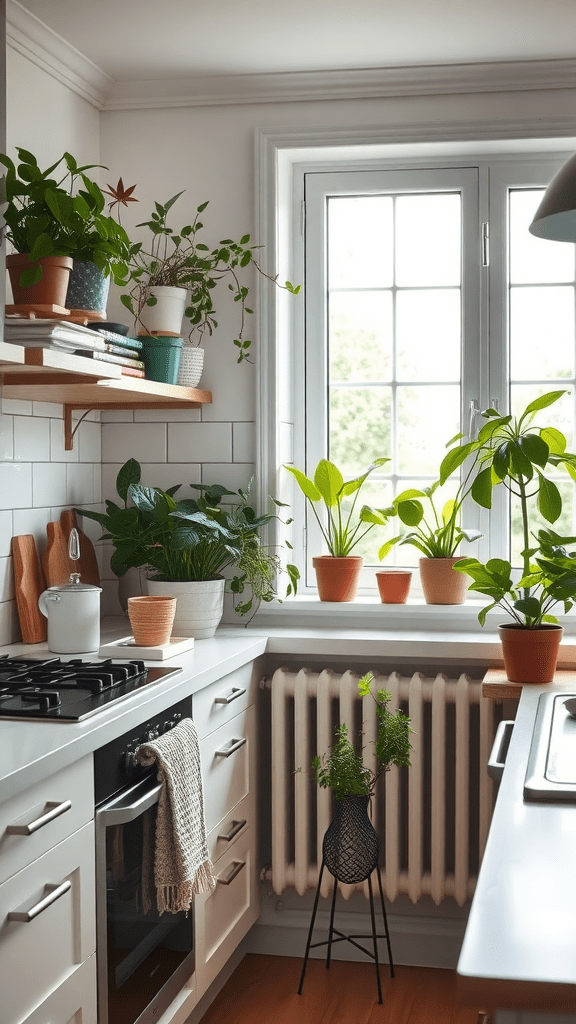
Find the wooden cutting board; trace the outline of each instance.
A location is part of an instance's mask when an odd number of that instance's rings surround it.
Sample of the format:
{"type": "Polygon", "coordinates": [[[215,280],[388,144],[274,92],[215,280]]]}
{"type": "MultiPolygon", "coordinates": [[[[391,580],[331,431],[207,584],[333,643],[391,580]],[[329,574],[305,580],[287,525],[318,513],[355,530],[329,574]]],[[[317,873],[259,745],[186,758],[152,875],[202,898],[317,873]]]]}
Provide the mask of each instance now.
{"type": "Polygon", "coordinates": [[[22,535],[12,538],[12,552],[16,602],[23,642],[31,644],[47,641],[47,620],[42,614],[38,606],[38,597],[46,589],[45,580],[33,535],[22,535]]]}
{"type": "Polygon", "coordinates": [[[77,563],[72,561],[68,556],[68,546],[62,525],[58,522],[47,522],[47,546],[42,558],[42,566],[48,587],[69,583],[70,574],[79,570],[75,568],[77,563]]]}
{"type": "Polygon", "coordinates": [[[100,586],[99,568],[95,550],[91,541],[78,525],[76,513],[72,510],[65,510],[61,513],[60,522],[63,530],[67,549],[71,529],[75,527],[78,531],[80,548],[80,559],[73,563],[74,567],[71,571],[80,573],[81,582],[100,586]]]}

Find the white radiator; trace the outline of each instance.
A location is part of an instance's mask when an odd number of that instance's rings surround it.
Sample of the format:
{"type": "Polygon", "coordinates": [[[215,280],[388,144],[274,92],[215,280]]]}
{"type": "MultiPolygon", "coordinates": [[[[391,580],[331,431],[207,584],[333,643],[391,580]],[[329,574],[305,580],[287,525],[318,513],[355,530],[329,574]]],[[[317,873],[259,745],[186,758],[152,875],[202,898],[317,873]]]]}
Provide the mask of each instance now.
{"type": "MultiPolygon", "coordinates": [[[[374,688],[391,691],[390,711],[402,707],[411,717],[413,751],[409,770],[393,768],[379,780],[370,815],[380,839],[380,859],[385,896],[390,900],[403,893],[415,903],[421,896],[431,896],[437,905],[446,897],[453,897],[461,907],[472,894],[491,818],[494,790],[485,768],[494,736],[492,701],[481,698],[481,683],[463,675],[453,680],[440,673],[433,679],[417,673],[408,678],[394,672],[389,675],[375,675],[374,688]]],[[[334,740],[334,725],[345,721],[353,742],[362,730],[366,764],[373,751],[377,727],[374,700],[358,696],[358,675],[348,671],[341,675],[328,670],[323,671],[278,669],[271,678],[272,840],[272,885],[278,895],[287,887],[295,887],[299,894],[317,885],[324,833],[331,819],[333,807],[331,791],[317,787],[309,770],[312,756],[328,751],[334,740]]],[[[333,883],[331,874],[324,872],[322,895],[327,896],[333,883]]],[[[346,899],[356,887],[368,893],[367,882],[358,887],[339,885],[346,899]]]]}

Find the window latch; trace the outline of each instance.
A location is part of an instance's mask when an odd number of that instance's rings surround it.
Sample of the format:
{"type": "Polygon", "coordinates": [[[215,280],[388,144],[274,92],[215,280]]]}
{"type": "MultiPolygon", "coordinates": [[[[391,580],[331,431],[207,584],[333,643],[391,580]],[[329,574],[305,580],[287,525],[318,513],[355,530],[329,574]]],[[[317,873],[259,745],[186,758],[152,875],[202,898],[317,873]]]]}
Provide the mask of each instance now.
{"type": "Polygon", "coordinates": [[[468,436],[471,441],[474,433],[475,425],[475,420],[476,416],[480,411],[480,407],[477,399],[472,399],[469,403],[469,427],[468,436]]]}
{"type": "Polygon", "coordinates": [[[489,267],[489,222],[483,222],[481,226],[482,230],[481,236],[482,258],[482,267],[489,267]]]}

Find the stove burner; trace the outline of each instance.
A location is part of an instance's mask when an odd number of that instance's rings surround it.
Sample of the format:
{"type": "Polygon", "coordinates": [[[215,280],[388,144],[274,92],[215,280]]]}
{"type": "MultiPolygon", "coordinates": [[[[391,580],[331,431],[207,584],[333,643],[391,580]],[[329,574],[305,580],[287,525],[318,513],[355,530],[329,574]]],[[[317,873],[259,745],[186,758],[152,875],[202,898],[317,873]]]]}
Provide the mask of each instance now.
{"type": "Polygon", "coordinates": [[[63,720],[80,720],[143,686],[179,672],[180,668],[147,668],[141,660],[115,662],[110,659],[92,662],[76,658],[68,661],[55,658],[39,659],[4,656],[0,656],[0,717],[45,718],[63,720]]]}

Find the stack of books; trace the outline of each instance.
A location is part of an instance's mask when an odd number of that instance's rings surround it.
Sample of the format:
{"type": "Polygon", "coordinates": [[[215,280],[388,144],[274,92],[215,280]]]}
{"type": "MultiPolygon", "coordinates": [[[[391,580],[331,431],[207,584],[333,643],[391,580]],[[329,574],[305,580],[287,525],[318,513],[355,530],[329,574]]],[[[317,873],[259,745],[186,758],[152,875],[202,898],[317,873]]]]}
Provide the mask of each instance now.
{"type": "Polygon", "coordinates": [[[5,341],[26,347],[51,348],[84,356],[106,362],[112,362],[119,365],[123,374],[144,378],[145,374],[144,363],[141,358],[142,341],[102,329],[94,330],[66,320],[32,319],[8,316],[5,319],[5,341]]]}

